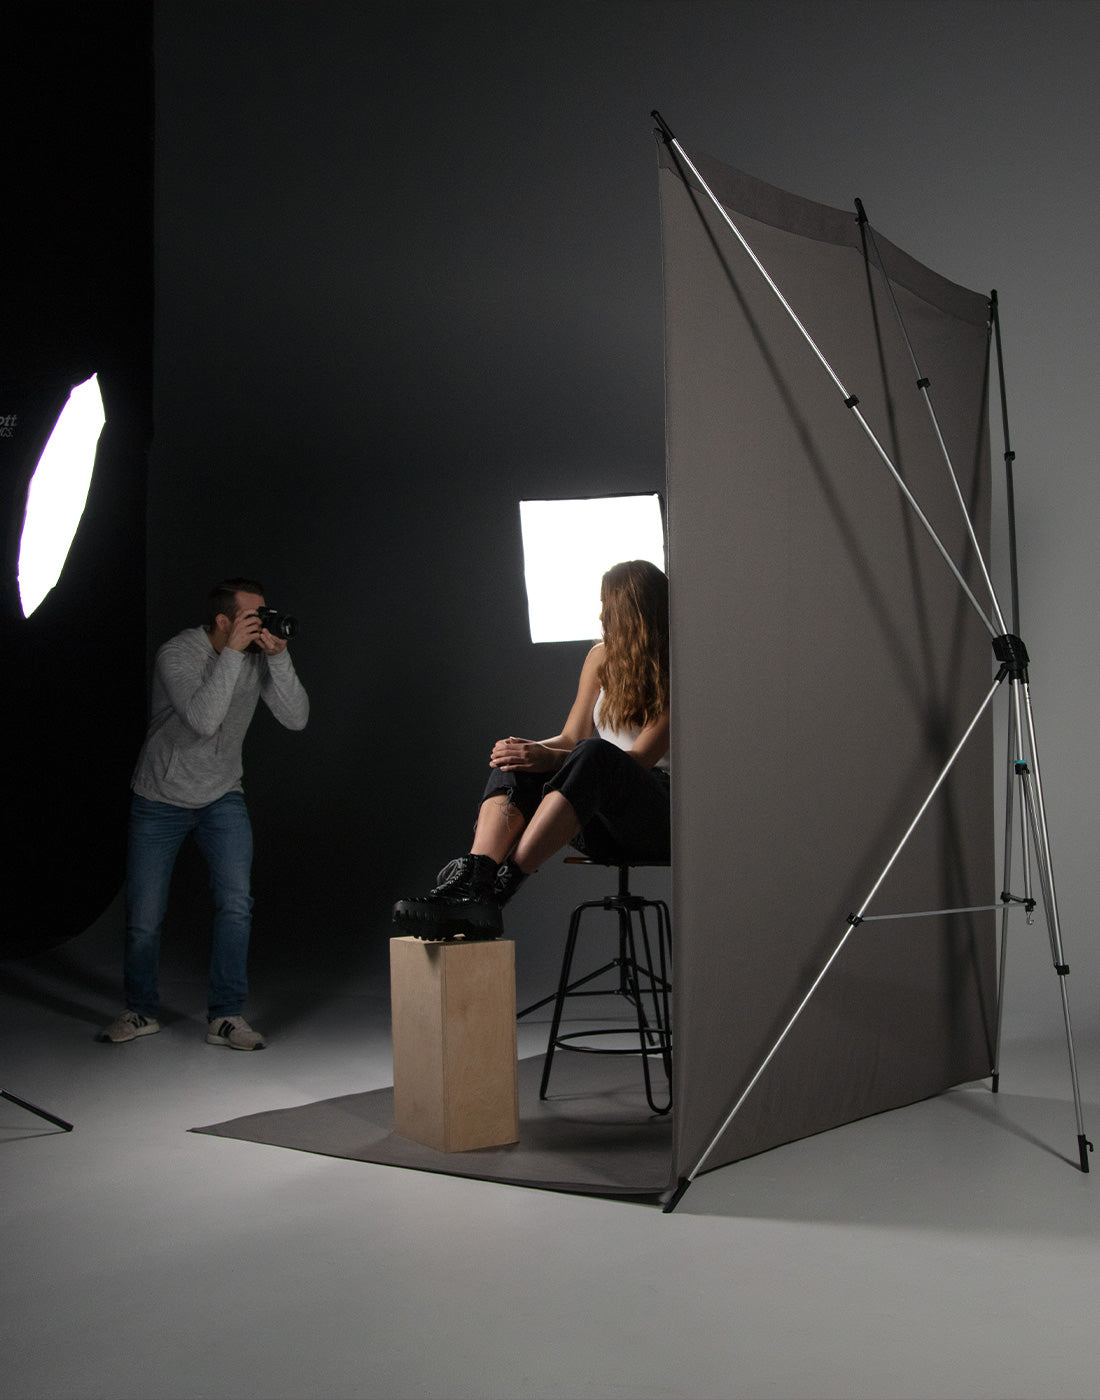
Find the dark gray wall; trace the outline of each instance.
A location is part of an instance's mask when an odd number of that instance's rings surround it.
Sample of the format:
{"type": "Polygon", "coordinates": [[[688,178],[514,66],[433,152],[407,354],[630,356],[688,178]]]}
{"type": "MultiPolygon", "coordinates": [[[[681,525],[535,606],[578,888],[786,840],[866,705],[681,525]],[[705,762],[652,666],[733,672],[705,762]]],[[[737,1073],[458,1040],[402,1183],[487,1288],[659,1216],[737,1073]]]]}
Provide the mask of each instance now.
{"type": "MultiPolygon", "coordinates": [[[[156,434],[150,481],[150,644],[195,619],[206,584],[227,569],[260,573],[273,601],[303,618],[295,655],[316,707],[310,730],[298,737],[258,722],[248,745],[248,786],[260,835],[256,956],[310,965],[328,949],[337,972],[386,947],[389,903],[462,848],[488,745],[502,732],[550,733],[568,705],[583,647],[533,647],[526,636],[516,501],[522,496],[661,488],[663,480],[663,392],[656,165],[649,110],[658,106],[683,142],[823,203],[845,206],[858,194],[877,228],[949,278],[1001,296],[1013,406],[1025,613],[1074,988],[1082,1009],[1097,1005],[1096,963],[1087,955],[1095,784],[1088,761],[1095,662],[1082,648],[1096,591],[1092,269],[1098,129],[1091,61],[1100,32],[1100,9],[1079,3],[694,3],[690,0],[538,4],[178,3],[156,8],[158,287],[156,434]]],[[[555,869],[514,906],[522,976],[535,982],[560,947],[562,910],[578,882],[555,869]]],[[[1018,1027],[1058,1017],[1047,954],[1039,945],[1018,961],[1009,1009],[1018,1027]]]]}

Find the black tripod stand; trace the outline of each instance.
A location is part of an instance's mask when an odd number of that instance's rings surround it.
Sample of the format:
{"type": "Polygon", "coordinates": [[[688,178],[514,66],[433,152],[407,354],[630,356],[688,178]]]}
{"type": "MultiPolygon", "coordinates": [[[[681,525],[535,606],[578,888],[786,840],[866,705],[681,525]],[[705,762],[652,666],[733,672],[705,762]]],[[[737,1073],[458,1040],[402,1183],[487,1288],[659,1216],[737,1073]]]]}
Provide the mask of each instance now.
{"type": "Polygon", "coordinates": [[[36,1115],[66,1131],[72,1131],[72,1124],[28,1102],[17,1097],[6,1090],[0,1089],[0,1097],[36,1115]]]}

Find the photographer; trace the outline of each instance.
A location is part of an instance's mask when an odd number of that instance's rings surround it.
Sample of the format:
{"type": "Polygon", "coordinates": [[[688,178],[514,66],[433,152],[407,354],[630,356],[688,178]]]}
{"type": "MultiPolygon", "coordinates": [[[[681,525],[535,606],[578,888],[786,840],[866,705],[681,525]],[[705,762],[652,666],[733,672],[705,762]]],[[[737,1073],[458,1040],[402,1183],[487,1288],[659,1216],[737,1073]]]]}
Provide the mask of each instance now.
{"type": "Polygon", "coordinates": [[[153,680],[151,721],[133,776],[127,852],[127,922],[124,969],[126,1010],[103,1032],[102,1038],[116,1044],[158,1032],[158,973],[160,938],[174,862],[186,835],[192,834],[208,865],[215,908],[209,981],[206,1042],[242,1050],[263,1049],[266,1041],[240,1015],[247,992],[246,965],[253,903],[250,891],[252,832],[242,788],[242,743],[260,697],[283,726],[298,731],[308,723],[309,702],[288,654],[286,637],[294,631],[294,621],[266,608],[262,584],[254,580],[230,577],[210,590],[207,624],[178,633],[158,650],[153,680]]]}

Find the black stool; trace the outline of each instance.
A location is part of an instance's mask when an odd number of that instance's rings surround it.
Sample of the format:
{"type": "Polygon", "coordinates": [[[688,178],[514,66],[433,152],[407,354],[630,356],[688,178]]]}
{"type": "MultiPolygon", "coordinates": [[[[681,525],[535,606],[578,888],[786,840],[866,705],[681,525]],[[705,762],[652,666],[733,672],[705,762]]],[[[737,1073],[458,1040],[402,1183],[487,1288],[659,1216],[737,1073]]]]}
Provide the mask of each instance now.
{"type": "MultiPolygon", "coordinates": [[[[604,864],[618,870],[618,893],[576,905],[571,917],[558,986],[540,1090],[540,1099],[545,1099],[555,1051],[559,1049],[585,1053],[641,1055],[647,1103],[656,1114],[666,1114],[672,1107],[671,1030],[670,1003],[671,921],[667,903],[632,894],[629,887],[631,863],[615,865],[576,857],[566,857],[565,864],[584,865],[604,864]],[[574,1042],[624,1033],[621,1026],[600,1027],[586,1031],[559,1033],[563,1010],[567,997],[623,995],[634,1007],[638,1038],[638,1047],[603,1047],[574,1042]],[[583,914],[592,908],[616,912],[618,919],[618,955],[592,971],[572,981],[574,956],[583,914]],[[669,1084],[667,1102],[655,1102],[649,1060],[659,1055],[669,1084]],[[587,985],[610,971],[618,975],[614,987],[592,988],[587,985]],[[655,933],[652,938],[645,911],[654,910],[655,933]]],[[[668,862],[637,862],[637,866],[664,865],[668,862]]]]}

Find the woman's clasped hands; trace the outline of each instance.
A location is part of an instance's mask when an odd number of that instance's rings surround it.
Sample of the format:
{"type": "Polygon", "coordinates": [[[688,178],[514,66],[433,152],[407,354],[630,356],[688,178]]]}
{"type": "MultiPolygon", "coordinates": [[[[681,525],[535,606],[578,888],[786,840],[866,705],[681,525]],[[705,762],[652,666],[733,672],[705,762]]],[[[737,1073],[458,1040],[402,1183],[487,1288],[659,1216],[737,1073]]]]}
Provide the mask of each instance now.
{"type": "Polygon", "coordinates": [[[560,766],[563,755],[560,751],[549,748],[542,742],[513,737],[498,740],[494,745],[490,757],[490,766],[507,771],[551,772],[560,766]]]}

